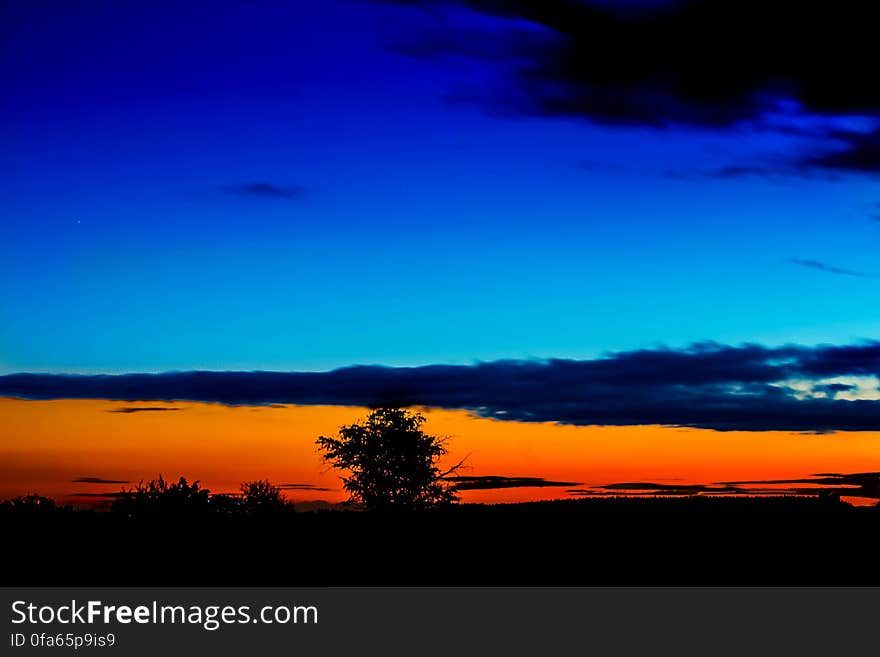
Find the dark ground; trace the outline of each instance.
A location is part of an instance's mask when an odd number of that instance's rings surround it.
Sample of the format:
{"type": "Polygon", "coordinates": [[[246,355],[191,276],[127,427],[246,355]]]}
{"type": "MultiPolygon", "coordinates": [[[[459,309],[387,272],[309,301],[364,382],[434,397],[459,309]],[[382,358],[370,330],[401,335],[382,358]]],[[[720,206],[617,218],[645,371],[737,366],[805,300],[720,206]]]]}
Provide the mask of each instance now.
{"type": "Polygon", "coordinates": [[[6,513],[0,517],[7,562],[3,570],[4,585],[175,586],[265,585],[271,586],[396,585],[880,585],[880,508],[856,508],[833,501],[808,498],[692,498],[680,499],[593,499],[492,506],[462,505],[448,510],[403,514],[380,514],[339,511],[300,513],[261,517],[223,516],[130,518],[107,512],[6,513]]]}

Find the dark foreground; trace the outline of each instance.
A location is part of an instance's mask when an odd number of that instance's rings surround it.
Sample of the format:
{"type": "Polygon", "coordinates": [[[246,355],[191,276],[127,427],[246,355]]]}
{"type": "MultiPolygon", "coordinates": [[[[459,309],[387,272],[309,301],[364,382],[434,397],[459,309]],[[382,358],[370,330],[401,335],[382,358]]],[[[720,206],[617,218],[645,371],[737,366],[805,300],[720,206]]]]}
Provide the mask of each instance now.
{"type": "Polygon", "coordinates": [[[880,585],[880,508],[855,508],[833,501],[800,498],[694,498],[680,499],[629,499],[579,500],[498,506],[464,505],[447,510],[408,514],[380,514],[334,511],[255,517],[205,516],[128,518],[114,513],[78,512],[43,514],[4,514],[0,520],[7,550],[4,585],[165,585],[188,586],[252,585],[279,586],[396,585],[880,585]]]}

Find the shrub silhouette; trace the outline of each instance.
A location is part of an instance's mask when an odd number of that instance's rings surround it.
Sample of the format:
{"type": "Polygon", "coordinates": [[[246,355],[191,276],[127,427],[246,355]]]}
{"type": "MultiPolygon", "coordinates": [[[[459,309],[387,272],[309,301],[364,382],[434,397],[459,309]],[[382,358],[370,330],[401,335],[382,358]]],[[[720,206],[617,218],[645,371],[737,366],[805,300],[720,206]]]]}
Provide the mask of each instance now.
{"type": "Polygon", "coordinates": [[[241,513],[241,499],[239,495],[231,494],[220,494],[212,494],[210,497],[210,508],[211,512],[216,514],[233,515],[241,513]]]}
{"type": "Polygon", "coordinates": [[[350,494],[350,502],[357,503],[370,510],[419,509],[456,502],[457,495],[453,487],[443,479],[462,466],[461,462],[443,473],[436,462],[447,452],[443,439],[426,434],[422,429],[425,417],[401,408],[383,407],[373,411],[364,422],[340,426],[336,438],[321,436],[316,441],[325,461],[335,468],[347,471],[350,475],[342,477],[344,487],[350,494]]]}
{"type": "Polygon", "coordinates": [[[184,477],[180,477],[177,483],[169,484],[160,474],[158,478],[145,483],[141,482],[133,489],[125,490],[111,504],[114,511],[130,515],[156,514],[173,515],[204,513],[210,511],[210,491],[199,486],[199,481],[194,481],[191,485],[184,477]]]}
{"type": "Polygon", "coordinates": [[[240,485],[241,495],[239,502],[239,507],[242,512],[249,515],[275,513],[293,510],[293,504],[287,500],[279,488],[273,485],[267,480],[257,480],[255,481],[244,482],[240,485]]]}
{"type": "Polygon", "coordinates": [[[23,496],[19,496],[9,500],[3,501],[0,505],[0,510],[7,512],[32,513],[49,513],[61,510],[67,510],[67,507],[59,507],[53,499],[39,495],[35,493],[31,493],[23,496]]]}

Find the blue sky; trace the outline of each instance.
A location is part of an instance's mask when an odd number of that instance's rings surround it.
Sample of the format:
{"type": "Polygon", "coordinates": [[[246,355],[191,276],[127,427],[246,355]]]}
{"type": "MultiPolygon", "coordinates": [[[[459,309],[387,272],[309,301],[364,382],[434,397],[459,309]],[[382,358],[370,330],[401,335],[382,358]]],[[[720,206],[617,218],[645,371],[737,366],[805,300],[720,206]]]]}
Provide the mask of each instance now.
{"type": "MultiPolygon", "coordinates": [[[[407,365],[531,357],[587,358],[604,352],[712,340],[724,343],[844,343],[877,336],[880,322],[876,180],[868,175],[791,172],[716,175],[723,168],[779,161],[823,140],[794,131],[768,128],[771,119],[721,128],[698,125],[610,125],[587,116],[524,115],[472,100],[484,89],[504,88],[512,59],[501,52],[424,54],[405,48],[439,25],[448,34],[500,35],[512,29],[545,34],[541,26],[446,5],[428,10],[373,2],[286,3],[268,1],[219,3],[211,12],[190,4],[95,3],[87,8],[10,3],[3,31],[0,167],[0,372],[107,372],[206,369],[325,369],[357,363],[407,365]]],[[[857,119],[781,110],[775,120],[785,127],[857,119]]]]}

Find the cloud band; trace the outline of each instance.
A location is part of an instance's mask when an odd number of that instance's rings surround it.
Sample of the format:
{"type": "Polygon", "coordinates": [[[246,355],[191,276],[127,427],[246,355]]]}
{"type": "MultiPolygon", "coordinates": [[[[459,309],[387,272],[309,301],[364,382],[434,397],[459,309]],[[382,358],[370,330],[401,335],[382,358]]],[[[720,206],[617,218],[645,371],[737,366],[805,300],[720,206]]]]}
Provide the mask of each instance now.
{"type": "Polygon", "coordinates": [[[661,349],[621,352],[590,360],[495,361],[468,365],[434,365],[406,368],[355,366],[327,372],[176,372],[153,374],[86,375],[18,374],[0,376],[0,394],[30,399],[91,398],[119,400],[203,401],[235,405],[279,404],[358,405],[406,404],[472,410],[481,416],[520,421],[550,421],[580,425],[666,425],[724,430],[776,430],[821,432],[841,430],[880,430],[880,404],[875,395],[842,397],[848,388],[828,383],[833,377],[876,377],[880,372],[880,341],[848,346],[790,346],[771,348],[753,344],[735,347],[706,343],[679,350],[661,349]]]}

